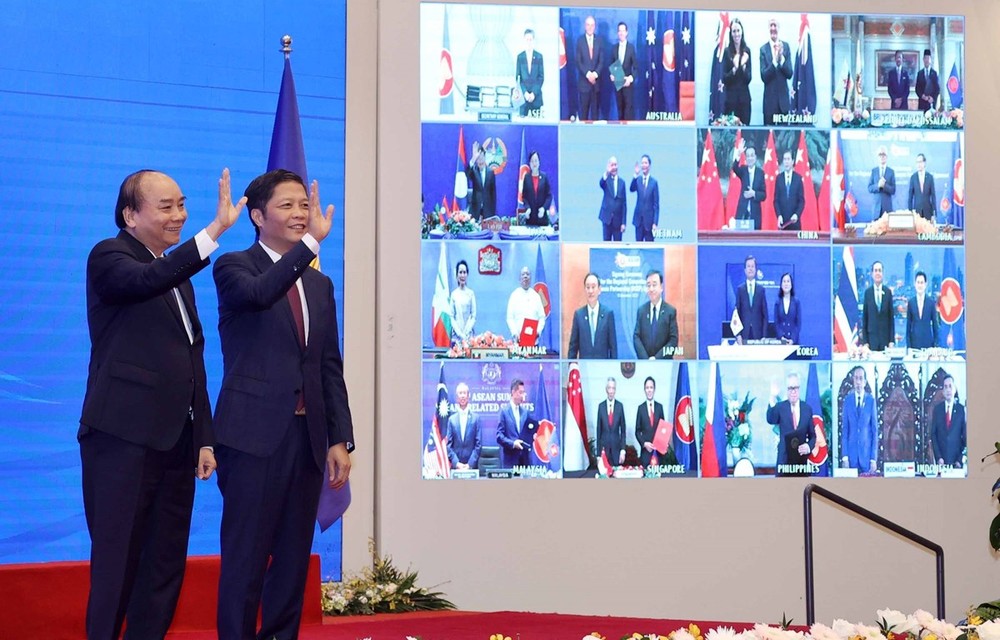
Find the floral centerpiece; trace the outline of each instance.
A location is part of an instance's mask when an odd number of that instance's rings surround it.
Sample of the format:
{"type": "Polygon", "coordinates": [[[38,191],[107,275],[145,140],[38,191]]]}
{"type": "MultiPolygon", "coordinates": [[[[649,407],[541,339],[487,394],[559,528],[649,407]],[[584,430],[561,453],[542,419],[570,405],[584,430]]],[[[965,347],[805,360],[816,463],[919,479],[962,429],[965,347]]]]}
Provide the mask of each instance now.
{"type": "Polygon", "coordinates": [[[480,224],[466,211],[459,210],[451,212],[446,224],[446,230],[453,235],[477,232],[481,230],[480,224]]]}
{"type": "Polygon", "coordinates": [[[738,127],[743,126],[741,119],[734,114],[724,114],[717,117],[712,121],[710,126],[733,126],[738,127]]]}
{"type": "Polygon", "coordinates": [[[369,551],[373,557],[372,567],[354,575],[345,574],[341,582],[327,582],[322,584],[321,604],[324,615],[368,615],[383,613],[455,609],[454,604],[444,598],[442,593],[416,586],[418,575],[416,571],[403,571],[394,566],[390,556],[381,557],[375,552],[373,540],[369,540],[369,551]]]}
{"type": "MultiPolygon", "coordinates": [[[[900,214],[911,214],[913,218],[913,231],[918,234],[930,234],[937,233],[938,229],[934,222],[930,221],[911,210],[898,210],[896,211],[883,213],[878,219],[871,222],[866,225],[864,230],[865,236],[881,236],[890,232],[889,220],[891,216],[897,216],[900,214]]],[[[901,231],[909,233],[909,229],[901,231]]]]}
{"type": "Polygon", "coordinates": [[[750,398],[748,391],[741,403],[738,399],[738,395],[734,393],[728,400],[726,404],[726,411],[725,424],[727,444],[734,452],[738,452],[741,457],[749,450],[752,437],[749,422],[749,415],[756,398],[750,398]]]}
{"type": "Polygon", "coordinates": [[[512,348],[515,344],[512,340],[486,330],[484,333],[455,342],[446,354],[447,358],[468,358],[472,357],[472,350],[482,348],[499,348],[508,349],[512,348]]]}
{"type": "Polygon", "coordinates": [[[964,127],[964,110],[960,109],[943,110],[937,111],[930,109],[924,113],[925,120],[924,127],[929,128],[939,128],[952,129],[964,127]]]}
{"type": "Polygon", "coordinates": [[[871,120],[871,112],[867,109],[856,108],[851,109],[840,107],[835,107],[831,109],[831,118],[834,127],[847,128],[860,128],[870,126],[871,120]]]}

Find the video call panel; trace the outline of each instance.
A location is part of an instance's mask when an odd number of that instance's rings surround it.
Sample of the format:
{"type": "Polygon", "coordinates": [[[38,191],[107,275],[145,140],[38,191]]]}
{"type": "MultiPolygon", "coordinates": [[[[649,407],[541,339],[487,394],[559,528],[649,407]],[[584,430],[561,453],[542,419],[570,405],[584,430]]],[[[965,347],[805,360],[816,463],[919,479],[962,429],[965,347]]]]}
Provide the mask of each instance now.
{"type": "Polygon", "coordinates": [[[775,477],[966,477],[968,469],[965,362],[964,17],[884,15],[421,4],[421,354],[423,369],[419,464],[425,479],[775,477]]]}

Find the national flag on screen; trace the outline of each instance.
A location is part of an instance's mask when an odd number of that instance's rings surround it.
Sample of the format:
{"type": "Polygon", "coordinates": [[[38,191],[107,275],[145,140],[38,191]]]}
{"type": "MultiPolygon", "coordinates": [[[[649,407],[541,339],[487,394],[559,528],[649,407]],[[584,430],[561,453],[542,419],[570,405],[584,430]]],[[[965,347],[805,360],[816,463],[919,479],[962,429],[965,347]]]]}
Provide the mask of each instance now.
{"type": "Polygon", "coordinates": [[[569,375],[566,393],[566,415],[563,434],[564,471],[582,471],[588,469],[590,465],[590,459],[588,453],[588,437],[580,371],[578,363],[573,362],[569,367],[569,375]]]}
{"type": "Polygon", "coordinates": [[[614,465],[609,460],[605,451],[602,448],[601,454],[598,460],[598,470],[601,475],[607,477],[614,477],[614,465]]]}
{"type": "Polygon", "coordinates": [[[955,109],[962,108],[964,104],[964,96],[962,84],[959,75],[957,67],[957,62],[955,62],[949,75],[947,82],[947,88],[949,95],[951,108],[955,109]]]}
{"type": "Polygon", "coordinates": [[[711,130],[707,130],[699,170],[697,189],[698,228],[705,230],[720,230],[725,223],[726,219],[718,166],[717,165],[711,130]]]}
{"type": "Polygon", "coordinates": [[[450,115],[454,113],[454,73],[452,56],[450,50],[450,42],[448,20],[448,7],[444,6],[443,39],[439,62],[439,91],[440,101],[439,114],[444,115],[450,115]]]}
{"type": "Polygon", "coordinates": [[[680,35],[677,47],[677,72],[679,81],[694,81],[694,61],[695,59],[692,27],[694,11],[681,11],[681,18],[680,35]]]}
{"type": "Polygon", "coordinates": [[[840,82],[843,89],[842,106],[847,109],[848,105],[848,102],[853,84],[849,62],[846,57],[843,62],[842,69],[840,75],[840,82]]]}
{"type": "Polygon", "coordinates": [[[646,58],[648,62],[648,67],[646,71],[647,99],[646,111],[657,111],[657,86],[659,82],[659,73],[658,64],[659,58],[657,50],[657,12],[653,10],[646,10],[646,17],[645,41],[646,45],[646,58]]]}
{"type": "MultiPolygon", "coordinates": [[[[738,211],[741,194],[745,187],[733,169],[727,153],[726,157],[727,163],[725,168],[728,170],[729,178],[725,210],[725,214],[726,220],[738,217],[738,211]]],[[[737,129],[734,145],[734,149],[738,149],[742,141],[742,129],[737,129]]],[[[738,167],[747,167],[745,154],[740,154],[738,167]]]]}
{"type": "Polygon", "coordinates": [[[725,97],[723,81],[723,63],[725,54],[730,38],[730,24],[728,12],[720,12],[714,52],[711,63],[710,80],[708,88],[709,92],[709,123],[725,114],[725,97]]]}
{"type": "Polygon", "coordinates": [[[298,174],[308,186],[306,164],[296,92],[290,61],[290,57],[286,55],[272,133],[272,137],[266,170],[284,169],[298,174]]]}
{"type": "Polygon", "coordinates": [[[768,134],[768,140],[764,155],[763,172],[765,183],[765,199],[761,204],[762,230],[777,230],[777,215],[775,211],[773,202],[775,186],[779,172],[779,160],[774,140],[773,129],[768,134]]]}
{"type": "Polygon", "coordinates": [[[808,14],[802,12],[799,32],[798,49],[796,56],[796,65],[793,71],[793,84],[794,92],[792,109],[794,114],[811,115],[816,114],[817,96],[812,52],[811,35],[808,14]]]}
{"type": "Polygon", "coordinates": [[[550,320],[551,303],[550,294],[545,273],[541,245],[537,247],[537,255],[535,273],[535,281],[533,288],[541,298],[545,315],[545,323],[538,340],[537,344],[546,348],[549,353],[556,353],[555,343],[553,337],[553,332],[550,320]]]}
{"type": "Polygon", "coordinates": [[[801,218],[801,226],[802,230],[818,231],[820,228],[819,224],[816,192],[811,171],[805,134],[805,130],[800,130],[799,143],[795,159],[794,171],[802,178],[804,195],[804,206],[801,218]]]}
{"type": "Polygon", "coordinates": [[[676,11],[665,11],[665,17],[666,21],[665,28],[662,32],[661,47],[661,74],[660,79],[662,88],[664,107],[664,111],[671,113],[679,112],[679,88],[677,74],[676,28],[675,20],[678,16],[676,11]]]}
{"type": "Polygon", "coordinates": [[[537,427],[531,450],[531,464],[546,466],[553,471],[559,471],[561,467],[561,449],[559,439],[559,433],[552,419],[544,378],[544,370],[543,365],[539,364],[539,372],[533,400],[533,415],[537,422],[537,427]]]}
{"type": "Polygon", "coordinates": [[[446,242],[440,242],[440,251],[439,264],[432,303],[432,336],[434,345],[438,347],[449,347],[451,343],[452,324],[451,307],[449,296],[449,275],[450,271],[446,253],[446,242]]]}
{"type": "Polygon", "coordinates": [[[468,193],[468,180],[466,172],[467,163],[467,159],[464,142],[464,131],[460,124],[459,132],[457,154],[457,163],[454,184],[454,197],[452,210],[466,210],[466,200],[468,193]]]}
{"type": "Polygon", "coordinates": [[[530,171],[527,158],[527,152],[525,132],[525,128],[522,128],[520,158],[518,177],[518,190],[517,213],[524,213],[526,210],[523,195],[524,182],[530,171]]]}
{"type": "Polygon", "coordinates": [[[725,403],[722,389],[721,374],[718,364],[714,362],[710,365],[708,393],[701,452],[701,459],[702,477],[727,477],[725,422],[724,407],[725,403]]]}
{"type": "Polygon", "coordinates": [[[843,248],[843,257],[839,275],[839,280],[834,303],[834,353],[846,353],[852,348],[858,346],[859,302],[853,248],[848,246],[843,248]]]}
{"type": "Polygon", "coordinates": [[[678,464],[683,465],[686,471],[696,471],[698,467],[698,458],[695,434],[696,424],[692,402],[687,362],[681,362],[678,367],[678,371],[674,405],[672,444],[678,464]]]}
{"type": "Polygon", "coordinates": [[[819,388],[817,363],[810,363],[805,398],[805,402],[813,410],[814,445],[808,457],[809,462],[819,468],[812,474],[815,476],[830,476],[829,449],[829,443],[826,438],[826,434],[819,388]]]}
{"type": "Polygon", "coordinates": [[[844,162],[839,131],[834,131],[831,137],[831,153],[833,162],[830,172],[830,205],[833,209],[833,214],[838,228],[842,230],[846,227],[846,196],[844,162]]]}
{"type": "Polygon", "coordinates": [[[442,435],[441,424],[446,426],[450,411],[449,397],[445,383],[443,367],[443,362],[440,369],[439,382],[437,388],[438,395],[427,441],[424,452],[424,463],[425,475],[432,477],[448,478],[450,474],[450,463],[447,453],[446,442],[442,435]]]}
{"type": "Polygon", "coordinates": [[[959,350],[966,350],[966,344],[964,314],[964,276],[959,267],[954,246],[944,248],[941,289],[938,295],[937,309],[942,323],[938,335],[938,346],[959,350]]]}
{"type": "Polygon", "coordinates": [[[965,195],[965,177],[964,166],[965,144],[965,134],[959,135],[960,143],[960,155],[954,160],[953,181],[953,191],[951,219],[954,226],[964,230],[964,219],[965,207],[964,203],[965,195]]]}
{"type": "Polygon", "coordinates": [[[567,64],[567,56],[565,32],[563,28],[560,27],[558,31],[558,68],[561,70],[565,68],[567,64]]]}

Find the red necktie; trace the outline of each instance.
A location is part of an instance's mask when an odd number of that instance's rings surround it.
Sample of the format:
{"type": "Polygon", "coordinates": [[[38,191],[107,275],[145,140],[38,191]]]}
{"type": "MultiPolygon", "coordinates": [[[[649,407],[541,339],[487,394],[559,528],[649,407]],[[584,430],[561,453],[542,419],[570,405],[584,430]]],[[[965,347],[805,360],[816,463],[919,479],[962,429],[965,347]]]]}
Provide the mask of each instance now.
{"type": "MultiPolygon", "coordinates": [[[[301,300],[297,285],[294,283],[287,292],[287,297],[296,326],[300,348],[305,349],[305,335],[304,318],[301,300]]],[[[296,413],[304,412],[305,408],[304,399],[304,387],[298,395],[298,399],[296,407],[296,413]]]]}
{"type": "Polygon", "coordinates": [[[946,415],[946,428],[950,429],[951,419],[951,412],[947,410],[946,415]]]}
{"type": "Polygon", "coordinates": [[[652,405],[650,405],[649,416],[650,425],[655,427],[654,422],[654,415],[652,407],[652,405]]]}

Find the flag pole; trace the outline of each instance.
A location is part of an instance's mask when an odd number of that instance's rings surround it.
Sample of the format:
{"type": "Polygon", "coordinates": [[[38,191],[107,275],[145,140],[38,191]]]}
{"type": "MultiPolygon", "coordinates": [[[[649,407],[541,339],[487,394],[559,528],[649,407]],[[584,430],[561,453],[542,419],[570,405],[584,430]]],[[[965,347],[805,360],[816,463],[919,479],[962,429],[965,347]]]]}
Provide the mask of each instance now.
{"type": "Polygon", "coordinates": [[[286,60],[290,58],[290,54],[292,51],[292,37],[286,33],[281,39],[282,48],[280,49],[283,53],[286,60]]]}

